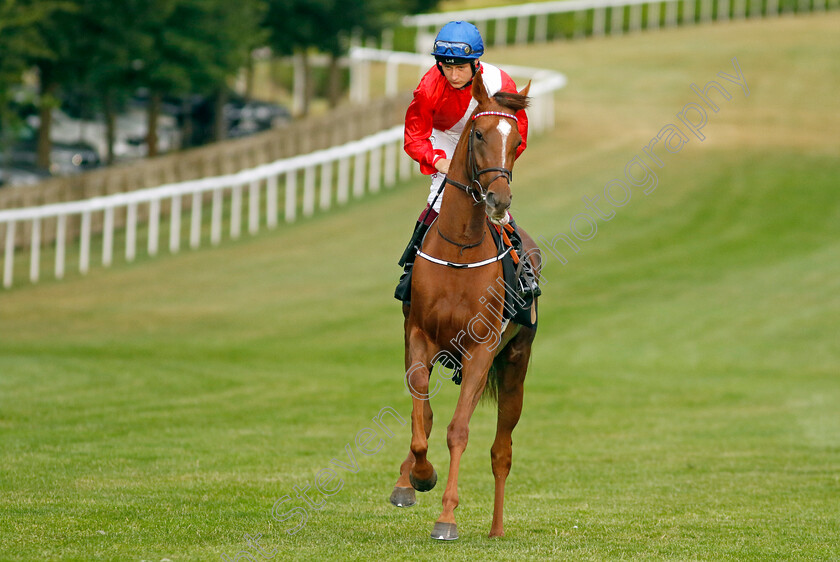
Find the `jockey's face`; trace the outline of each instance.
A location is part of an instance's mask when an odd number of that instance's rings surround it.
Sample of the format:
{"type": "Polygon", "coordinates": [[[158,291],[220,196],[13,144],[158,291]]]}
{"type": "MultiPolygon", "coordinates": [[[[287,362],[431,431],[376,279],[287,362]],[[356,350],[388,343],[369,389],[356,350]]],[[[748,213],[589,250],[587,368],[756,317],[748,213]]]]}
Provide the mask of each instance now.
{"type": "Polygon", "coordinates": [[[465,86],[472,78],[472,72],[470,64],[454,65],[441,63],[441,67],[444,75],[450,85],[457,89],[465,86]]]}

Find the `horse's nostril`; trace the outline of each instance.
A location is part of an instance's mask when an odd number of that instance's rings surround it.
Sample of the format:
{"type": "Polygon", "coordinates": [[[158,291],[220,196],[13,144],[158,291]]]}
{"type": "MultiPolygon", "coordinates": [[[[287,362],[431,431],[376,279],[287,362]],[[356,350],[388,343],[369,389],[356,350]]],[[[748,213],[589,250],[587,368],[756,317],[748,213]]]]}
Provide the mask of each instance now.
{"type": "Polygon", "coordinates": [[[491,207],[495,207],[496,205],[496,198],[494,193],[492,192],[488,192],[485,197],[485,201],[487,205],[491,207]]]}

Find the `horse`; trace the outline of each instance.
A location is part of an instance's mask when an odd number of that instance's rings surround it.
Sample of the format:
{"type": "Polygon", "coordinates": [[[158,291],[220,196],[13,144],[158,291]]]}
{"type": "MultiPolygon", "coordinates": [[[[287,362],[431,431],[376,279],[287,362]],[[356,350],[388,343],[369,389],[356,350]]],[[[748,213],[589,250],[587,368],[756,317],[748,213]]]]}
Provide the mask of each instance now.
{"type": "MultiPolygon", "coordinates": [[[[415,491],[430,491],[437,483],[437,474],[427,455],[433,416],[429,400],[430,376],[436,362],[461,373],[461,387],[455,411],[447,430],[450,465],[441,514],[433,526],[432,539],[451,540],[459,538],[454,513],[459,501],[457,485],[460,459],[467,445],[470,419],[485,389],[498,403],[497,433],[491,449],[491,465],[496,484],[490,537],[503,536],[504,487],[512,462],[512,432],[521,415],[525,379],[537,326],[528,327],[503,320],[504,294],[492,289],[502,277],[501,253],[489,232],[492,223],[504,224],[511,201],[511,172],[517,147],[522,143],[514,113],[527,107],[530,83],[519,93],[500,92],[490,97],[480,72],[474,76],[471,93],[477,104],[456,146],[445,181],[440,213],[423,241],[414,266],[410,303],[403,305],[406,381],[412,395],[411,444],[389,501],[400,508],[416,504],[415,491]]],[[[540,249],[527,234],[522,232],[524,259],[530,259],[539,277],[540,249]]],[[[531,308],[532,322],[536,319],[536,298],[531,308]]]]}

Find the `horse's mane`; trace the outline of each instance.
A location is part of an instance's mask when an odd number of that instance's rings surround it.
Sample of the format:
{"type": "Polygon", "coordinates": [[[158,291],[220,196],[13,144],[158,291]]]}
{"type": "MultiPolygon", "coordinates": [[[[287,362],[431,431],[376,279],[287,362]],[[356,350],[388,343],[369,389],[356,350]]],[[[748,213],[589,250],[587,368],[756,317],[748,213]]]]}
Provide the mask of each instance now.
{"type": "Polygon", "coordinates": [[[526,108],[529,104],[530,98],[519,93],[509,92],[504,92],[500,91],[493,95],[493,99],[500,105],[515,112],[526,108]]]}

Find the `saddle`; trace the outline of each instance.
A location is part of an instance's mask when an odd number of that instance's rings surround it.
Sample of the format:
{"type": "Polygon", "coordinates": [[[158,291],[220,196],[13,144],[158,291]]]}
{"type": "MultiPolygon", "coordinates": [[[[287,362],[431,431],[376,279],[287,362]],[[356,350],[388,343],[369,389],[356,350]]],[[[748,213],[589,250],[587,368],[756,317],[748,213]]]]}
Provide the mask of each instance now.
{"type": "Polygon", "coordinates": [[[519,286],[519,277],[522,272],[522,266],[517,252],[510,239],[510,235],[514,233],[514,225],[508,224],[503,227],[492,223],[488,219],[488,224],[495,243],[500,253],[510,248],[506,255],[502,258],[503,276],[505,287],[505,303],[503,309],[503,317],[526,327],[535,327],[537,323],[536,314],[532,322],[531,309],[534,297],[522,298],[515,289],[519,286]]]}

